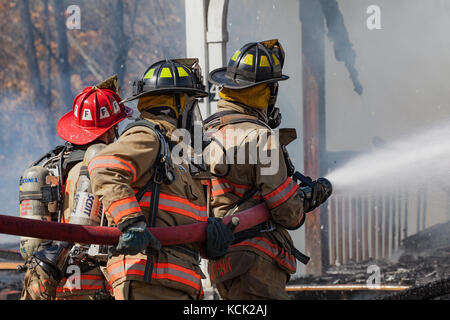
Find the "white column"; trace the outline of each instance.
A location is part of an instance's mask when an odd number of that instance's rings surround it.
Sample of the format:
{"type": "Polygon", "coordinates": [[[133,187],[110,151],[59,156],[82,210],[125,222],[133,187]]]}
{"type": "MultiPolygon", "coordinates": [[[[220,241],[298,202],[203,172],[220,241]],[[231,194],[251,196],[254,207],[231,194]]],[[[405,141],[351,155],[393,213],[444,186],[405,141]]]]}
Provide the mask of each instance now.
{"type": "MultiPolygon", "coordinates": [[[[186,39],[186,58],[198,58],[203,75],[203,81],[206,86],[206,91],[209,92],[208,77],[209,72],[208,49],[206,43],[206,33],[207,27],[206,23],[207,11],[207,0],[186,0],[185,3],[186,39]]],[[[209,98],[207,97],[202,99],[202,100],[199,104],[203,118],[207,117],[211,112],[209,98]]]]}
{"type": "MultiPolygon", "coordinates": [[[[209,70],[211,71],[217,68],[223,67],[227,65],[227,58],[226,45],[228,41],[227,22],[228,4],[228,0],[210,0],[208,9],[207,20],[207,30],[206,37],[209,60],[209,70]]],[[[216,96],[210,102],[210,108],[212,113],[217,112],[217,102],[218,96],[215,88],[211,88],[211,92],[216,92],[216,96]]]]}

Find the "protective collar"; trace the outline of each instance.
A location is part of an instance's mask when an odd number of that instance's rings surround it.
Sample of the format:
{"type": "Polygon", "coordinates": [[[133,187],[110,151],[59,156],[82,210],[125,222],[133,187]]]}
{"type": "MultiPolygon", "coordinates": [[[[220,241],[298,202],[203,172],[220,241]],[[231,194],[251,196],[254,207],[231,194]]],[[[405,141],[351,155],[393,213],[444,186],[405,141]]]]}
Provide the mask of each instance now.
{"type": "MultiPolygon", "coordinates": [[[[146,96],[139,99],[138,102],[137,109],[141,112],[153,108],[168,107],[172,109],[175,113],[178,119],[179,113],[177,109],[176,98],[171,95],[155,95],[153,96],[146,96]]],[[[180,97],[181,112],[184,111],[186,104],[186,97],[183,93],[180,97]]]]}
{"type": "Polygon", "coordinates": [[[238,102],[232,102],[224,100],[219,100],[218,105],[217,104],[218,111],[223,111],[230,110],[249,115],[257,117],[260,120],[268,124],[267,109],[262,109],[252,108],[238,102]]]}
{"type": "Polygon", "coordinates": [[[219,96],[223,99],[227,101],[234,102],[238,102],[250,107],[258,109],[267,109],[269,103],[271,92],[268,84],[264,83],[266,84],[262,84],[248,88],[242,89],[229,89],[224,87],[219,93],[219,96]]]}

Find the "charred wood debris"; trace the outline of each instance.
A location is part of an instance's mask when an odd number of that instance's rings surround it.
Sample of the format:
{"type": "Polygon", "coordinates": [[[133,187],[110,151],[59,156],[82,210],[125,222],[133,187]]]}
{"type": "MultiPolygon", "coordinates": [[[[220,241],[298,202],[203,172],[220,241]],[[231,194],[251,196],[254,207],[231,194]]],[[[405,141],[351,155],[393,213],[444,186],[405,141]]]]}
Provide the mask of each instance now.
{"type": "Polygon", "coordinates": [[[374,299],[414,300],[419,299],[450,299],[450,222],[436,225],[404,239],[400,247],[389,259],[377,260],[370,260],[359,262],[350,262],[344,265],[336,265],[328,267],[320,276],[307,275],[290,279],[288,285],[299,286],[344,285],[352,284],[366,285],[371,273],[368,273],[369,267],[374,265],[380,268],[380,284],[390,286],[408,286],[409,289],[397,292],[381,292],[370,297],[374,299]]]}

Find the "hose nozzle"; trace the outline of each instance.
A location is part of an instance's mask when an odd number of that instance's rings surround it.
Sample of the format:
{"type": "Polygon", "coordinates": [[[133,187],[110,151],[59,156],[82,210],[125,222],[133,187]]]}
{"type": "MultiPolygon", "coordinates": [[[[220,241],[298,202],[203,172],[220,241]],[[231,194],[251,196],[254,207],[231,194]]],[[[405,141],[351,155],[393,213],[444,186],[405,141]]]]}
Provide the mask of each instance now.
{"type": "Polygon", "coordinates": [[[322,177],[318,179],[317,182],[318,183],[323,187],[326,197],[326,198],[330,197],[333,191],[333,188],[331,182],[327,179],[322,177]]]}

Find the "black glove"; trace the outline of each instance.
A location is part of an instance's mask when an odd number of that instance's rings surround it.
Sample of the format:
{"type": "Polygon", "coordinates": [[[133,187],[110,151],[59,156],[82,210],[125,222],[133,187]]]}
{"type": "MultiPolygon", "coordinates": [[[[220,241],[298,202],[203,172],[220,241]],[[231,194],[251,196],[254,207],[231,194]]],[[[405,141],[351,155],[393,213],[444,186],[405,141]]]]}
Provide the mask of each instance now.
{"type": "Polygon", "coordinates": [[[323,203],[331,196],[332,192],[332,185],[327,179],[323,178],[319,178],[318,180],[312,182],[312,186],[302,186],[302,183],[299,191],[304,200],[304,212],[306,213],[312,211],[318,207],[323,203]]]}
{"type": "Polygon", "coordinates": [[[129,225],[124,229],[122,234],[119,239],[117,247],[111,249],[111,254],[119,254],[134,255],[144,250],[149,246],[157,250],[160,250],[161,244],[159,240],[148,230],[145,221],[138,221],[129,225]]]}
{"type": "Polygon", "coordinates": [[[239,223],[239,218],[233,217],[231,221],[228,225],[225,225],[220,218],[208,218],[208,224],[206,230],[206,259],[217,260],[223,257],[226,253],[229,247],[235,239],[233,232],[239,223]]]}

